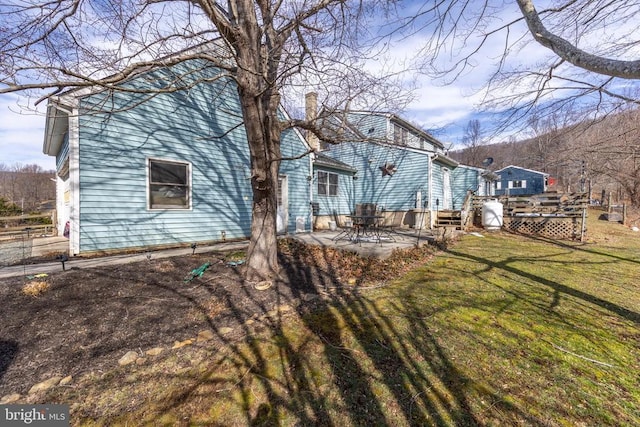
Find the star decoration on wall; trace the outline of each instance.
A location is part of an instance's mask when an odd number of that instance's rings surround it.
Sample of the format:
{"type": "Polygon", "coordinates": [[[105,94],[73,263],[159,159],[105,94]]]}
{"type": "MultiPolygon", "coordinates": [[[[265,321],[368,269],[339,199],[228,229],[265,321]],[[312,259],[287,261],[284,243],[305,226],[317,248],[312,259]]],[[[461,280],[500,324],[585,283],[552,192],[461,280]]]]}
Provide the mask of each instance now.
{"type": "Polygon", "coordinates": [[[392,176],[397,170],[396,166],[387,162],[384,162],[386,163],[378,168],[382,171],[382,176],[392,176]]]}

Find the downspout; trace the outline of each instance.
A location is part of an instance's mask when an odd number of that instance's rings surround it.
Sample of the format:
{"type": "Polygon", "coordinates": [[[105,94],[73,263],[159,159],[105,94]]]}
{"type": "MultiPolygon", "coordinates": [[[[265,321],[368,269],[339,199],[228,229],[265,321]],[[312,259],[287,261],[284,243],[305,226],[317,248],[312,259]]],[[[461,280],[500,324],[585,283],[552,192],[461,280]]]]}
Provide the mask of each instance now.
{"type": "Polygon", "coordinates": [[[433,168],[433,159],[436,154],[428,155],[428,160],[429,158],[428,165],[428,204],[430,213],[429,218],[429,229],[433,228],[433,207],[432,209],[433,203],[432,197],[433,189],[433,176],[432,172],[433,168]]]}
{"type": "Polygon", "coordinates": [[[313,232],[314,219],[313,212],[313,203],[314,199],[313,194],[313,166],[315,158],[315,153],[311,153],[309,156],[309,173],[308,177],[309,193],[309,203],[308,207],[309,211],[309,216],[310,232],[313,232]]]}
{"type": "Polygon", "coordinates": [[[79,145],[80,141],[79,118],[79,109],[74,106],[72,113],[69,117],[69,171],[71,204],[70,219],[70,255],[76,255],[80,253],[80,181],[79,164],[80,160],[79,145]]]}

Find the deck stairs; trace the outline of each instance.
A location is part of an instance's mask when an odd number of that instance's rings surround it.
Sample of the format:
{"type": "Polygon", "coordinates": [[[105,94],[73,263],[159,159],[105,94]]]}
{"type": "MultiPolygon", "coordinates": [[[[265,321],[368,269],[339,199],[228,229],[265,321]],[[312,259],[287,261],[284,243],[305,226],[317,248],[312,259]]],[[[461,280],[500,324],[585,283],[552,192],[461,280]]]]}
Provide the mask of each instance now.
{"type": "Polygon", "coordinates": [[[435,226],[439,228],[450,228],[458,230],[462,230],[462,215],[461,211],[457,210],[442,210],[437,212],[435,226]]]}

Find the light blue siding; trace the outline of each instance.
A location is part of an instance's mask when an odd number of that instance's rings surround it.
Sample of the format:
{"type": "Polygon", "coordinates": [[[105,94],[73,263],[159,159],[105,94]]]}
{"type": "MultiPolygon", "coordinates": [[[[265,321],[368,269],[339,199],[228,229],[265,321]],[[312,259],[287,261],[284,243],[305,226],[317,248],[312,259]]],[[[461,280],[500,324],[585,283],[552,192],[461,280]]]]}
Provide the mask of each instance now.
{"type": "Polygon", "coordinates": [[[353,207],[356,204],[354,186],[353,173],[342,171],[335,169],[316,165],[314,168],[313,191],[313,198],[315,202],[319,204],[319,210],[318,215],[321,216],[329,215],[333,217],[352,213],[353,207]],[[338,192],[337,196],[323,195],[318,195],[318,171],[333,173],[338,175],[338,192]]]}
{"type": "Polygon", "coordinates": [[[477,193],[481,184],[481,172],[476,168],[460,165],[452,171],[452,184],[453,204],[456,209],[460,209],[462,206],[466,197],[467,192],[470,191],[477,193]]]}
{"type": "Polygon", "coordinates": [[[389,134],[390,131],[388,119],[386,116],[380,114],[364,113],[350,113],[347,118],[349,121],[350,125],[356,127],[361,134],[368,138],[370,138],[379,142],[389,140],[393,136],[389,134]]]}
{"type": "Polygon", "coordinates": [[[379,208],[389,211],[409,210],[415,208],[416,193],[420,192],[425,196],[428,191],[428,173],[429,163],[427,154],[408,150],[398,147],[369,143],[342,143],[324,154],[351,165],[357,170],[357,179],[353,181],[354,185],[354,192],[346,207],[341,207],[347,211],[337,212],[341,214],[349,214],[354,208],[356,203],[376,203],[379,208]],[[386,163],[395,165],[397,171],[391,176],[383,176],[380,167],[386,163]]]}
{"type": "MultiPolygon", "coordinates": [[[[305,231],[311,231],[311,209],[310,202],[311,196],[308,178],[311,174],[309,157],[305,157],[301,159],[291,160],[283,160],[280,167],[280,173],[288,177],[288,208],[289,218],[287,230],[290,234],[296,232],[296,219],[303,217],[305,221],[305,231]]],[[[283,132],[281,140],[281,149],[283,157],[297,157],[306,151],[307,147],[303,145],[300,135],[292,129],[283,132]]]]}
{"type": "MultiPolygon", "coordinates": [[[[250,161],[245,131],[242,122],[238,97],[235,87],[230,80],[220,80],[214,83],[199,84],[187,92],[160,94],[142,102],[142,95],[119,93],[112,95],[97,94],[83,99],[81,105],[79,159],[80,205],[80,252],[221,240],[223,231],[227,239],[247,237],[250,231],[252,193],[250,183],[250,161]],[[147,207],[147,162],[149,158],[185,162],[191,164],[191,209],[152,210],[147,207]],[[99,114],[96,109],[108,111],[99,114]]],[[[295,217],[309,215],[309,194],[306,177],[309,173],[308,158],[283,162],[280,172],[289,176],[289,230],[295,229],[295,217]]],[[[306,150],[295,132],[285,132],[282,145],[283,156],[299,155],[306,150]]],[[[131,84],[143,86],[154,82],[147,76],[131,84]]],[[[211,74],[212,69],[200,71],[211,74]]]]}
{"type": "Polygon", "coordinates": [[[69,137],[68,132],[64,135],[62,144],[58,153],[56,156],[56,171],[60,171],[63,166],[65,161],[68,159],[69,149],[69,137]]]}
{"type": "Polygon", "coordinates": [[[443,174],[442,170],[444,166],[438,163],[433,162],[432,165],[432,187],[431,198],[429,201],[428,206],[430,210],[441,210],[445,209],[444,204],[444,193],[443,178],[443,174]]]}

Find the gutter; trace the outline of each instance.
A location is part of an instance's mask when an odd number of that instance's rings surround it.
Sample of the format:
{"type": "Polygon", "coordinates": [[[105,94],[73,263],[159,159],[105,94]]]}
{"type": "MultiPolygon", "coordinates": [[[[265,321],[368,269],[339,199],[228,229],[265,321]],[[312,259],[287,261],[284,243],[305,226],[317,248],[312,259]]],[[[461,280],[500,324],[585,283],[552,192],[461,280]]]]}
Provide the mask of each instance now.
{"type": "Polygon", "coordinates": [[[453,159],[445,155],[439,154],[435,154],[433,160],[444,164],[453,167],[457,167],[460,163],[453,159]]]}
{"type": "Polygon", "coordinates": [[[60,149],[64,135],[68,130],[68,124],[69,116],[72,115],[72,111],[68,110],[59,104],[54,102],[50,102],[47,107],[45,122],[45,132],[43,144],[43,153],[50,156],[56,156],[60,149]]]}

